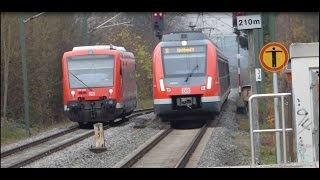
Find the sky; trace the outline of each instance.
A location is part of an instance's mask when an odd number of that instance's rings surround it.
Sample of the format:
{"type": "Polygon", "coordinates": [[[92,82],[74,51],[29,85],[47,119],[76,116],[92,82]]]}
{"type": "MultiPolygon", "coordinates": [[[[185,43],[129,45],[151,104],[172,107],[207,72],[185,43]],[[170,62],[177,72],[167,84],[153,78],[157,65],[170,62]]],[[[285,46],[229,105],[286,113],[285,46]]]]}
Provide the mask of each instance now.
{"type": "Polygon", "coordinates": [[[187,15],[185,19],[185,22],[188,26],[191,22],[192,25],[196,25],[196,28],[207,28],[209,27],[214,29],[206,29],[202,32],[204,32],[211,36],[214,35],[235,35],[233,34],[232,21],[232,13],[230,12],[220,12],[216,13],[212,12],[199,12],[197,13],[191,13],[187,15]]]}

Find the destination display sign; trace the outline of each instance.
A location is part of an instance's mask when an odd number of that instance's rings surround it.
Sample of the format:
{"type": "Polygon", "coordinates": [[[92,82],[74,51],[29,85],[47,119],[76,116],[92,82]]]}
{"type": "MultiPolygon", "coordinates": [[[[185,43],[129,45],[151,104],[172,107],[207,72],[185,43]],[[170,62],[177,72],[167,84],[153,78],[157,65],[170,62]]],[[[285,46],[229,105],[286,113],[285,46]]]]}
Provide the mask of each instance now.
{"type": "Polygon", "coordinates": [[[206,46],[191,46],[187,47],[166,47],[162,48],[162,50],[164,54],[171,54],[188,53],[193,53],[206,52],[206,46]]]}

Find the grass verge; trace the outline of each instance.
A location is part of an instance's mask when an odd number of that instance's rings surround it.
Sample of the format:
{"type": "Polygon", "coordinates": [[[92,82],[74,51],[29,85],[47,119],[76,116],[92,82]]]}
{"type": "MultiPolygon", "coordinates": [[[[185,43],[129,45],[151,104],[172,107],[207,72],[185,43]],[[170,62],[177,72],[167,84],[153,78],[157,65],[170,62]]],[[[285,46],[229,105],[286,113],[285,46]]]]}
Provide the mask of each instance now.
{"type": "Polygon", "coordinates": [[[4,146],[10,144],[35,136],[39,134],[50,130],[54,128],[64,128],[74,122],[69,121],[71,120],[65,119],[64,120],[58,123],[45,126],[39,126],[31,125],[30,130],[31,134],[29,137],[26,130],[23,125],[11,122],[6,122],[1,128],[1,146],[4,146]]]}
{"type": "MultiPolygon", "coordinates": [[[[261,158],[261,164],[274,164],[276,163],[275,144],[275,137],[274,133],[261,133],[260,136],[261,148],[260,146],[261,158]]],[[[237,114],[237,120],[239,124],[239,131],[245,133],[240,133],[237,137],[237,144],[239,144],[242,149],[243,153],[243,155],[251,159],[250,135],[250,127],[249,118],[245,115],[241,114],[237,114]]],[[[271,128],[266,125],[260,128],[264,129],[269,128],[271,128]]]]}

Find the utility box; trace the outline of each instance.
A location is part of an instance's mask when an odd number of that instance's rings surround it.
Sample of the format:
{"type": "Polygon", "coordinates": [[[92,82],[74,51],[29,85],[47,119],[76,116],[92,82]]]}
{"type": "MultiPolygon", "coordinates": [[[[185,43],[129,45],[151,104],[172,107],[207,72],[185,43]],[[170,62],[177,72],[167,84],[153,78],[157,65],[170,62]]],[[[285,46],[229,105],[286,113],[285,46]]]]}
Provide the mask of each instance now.
{"type": "Polygon", "coordinates": [[[246,104],[247,106],[249,98],[250,97],[252,93],[251,92],[251,85],[245,85],[241,87],[241,94],[242,98],[246,104]]]}
{"type": "Polygon", "coordinates": [[[319,42],[315,43],[295,43],[291,44],[290,49],[291,68],[292,78],[292,93],[294,108],[293,108],[294,126],[297,158],[299,163],[306,163],[319,161],[319,42]]]}
{"type": "Polygon", "coordinates": [[[248,113],[248,100],[251,95],[251,85],[243,85],[245,86],[241,86],[241,93],[239,97],[237,97],[236,102],[237,109],[237,113],[241,113],[244,114],[248,113]]]}

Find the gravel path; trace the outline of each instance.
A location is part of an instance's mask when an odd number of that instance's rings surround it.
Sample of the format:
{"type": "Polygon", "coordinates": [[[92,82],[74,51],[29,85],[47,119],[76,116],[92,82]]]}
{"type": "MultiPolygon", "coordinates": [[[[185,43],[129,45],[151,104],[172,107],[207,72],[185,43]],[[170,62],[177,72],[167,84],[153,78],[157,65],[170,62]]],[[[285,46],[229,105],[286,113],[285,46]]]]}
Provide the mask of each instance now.
{"type": "Polygon", "coordinates": [[[212,167],[227,166],[246,165],[250,165],[250,159],[242,154],[242,150],[241,149],[236,142],[237,135],[243,133],[238,131],[239,126],[236,119],[236,103],[237,89],[232,89],[227,101],[224,105],[220,114],[214,119],[219,119],[218,124],[214,128],[211,137],[206,146],[200,159],[198,163],[198,167],[212,167]]]}
{"type": "Polygon", "coordinates": [[[95,142],[93,136],[76,144],[37,161],[24,167],[49,167],[56,168],[54,167],[83,168],[102,168],[111,167],[114,165],[139,146],[154,135],[167,126],[167,125],[154,118],[154,114],[148,114],[138,117],[116,127],[113,127],[105,131],[105,135],[106,145],[107,151],[97,154],[88,150],[95,142]],[[142,121],[147,127],[141,128],[135,128],[137,124],[141,124],[142,121]]]}

